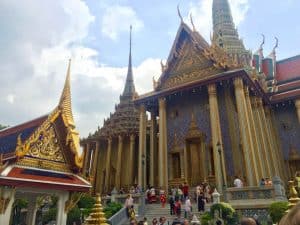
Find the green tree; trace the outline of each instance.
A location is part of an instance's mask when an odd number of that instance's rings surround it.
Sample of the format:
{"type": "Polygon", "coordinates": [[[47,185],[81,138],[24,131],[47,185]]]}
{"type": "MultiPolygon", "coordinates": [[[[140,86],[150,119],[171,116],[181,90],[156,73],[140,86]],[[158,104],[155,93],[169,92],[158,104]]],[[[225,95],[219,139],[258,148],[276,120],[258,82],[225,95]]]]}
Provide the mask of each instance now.
{"type": "Polygon", "coordinates": [[[21,219],[21,210],[25,208],[27,208],[28,204],[28,201],[25,199],[19,199],[15,200],[15,201],[13,205],[13,216],[12,214],[13,223],[11,224],[18,224],[22,222],[21,219]]]}

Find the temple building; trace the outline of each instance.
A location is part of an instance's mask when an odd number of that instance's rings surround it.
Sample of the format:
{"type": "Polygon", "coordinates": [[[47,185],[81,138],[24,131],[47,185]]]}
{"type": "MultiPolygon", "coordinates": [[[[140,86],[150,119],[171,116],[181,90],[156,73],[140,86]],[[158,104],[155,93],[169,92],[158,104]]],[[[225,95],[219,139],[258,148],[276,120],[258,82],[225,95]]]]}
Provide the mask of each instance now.
{"type": "Polygon", "coordinates": [[[56,108],[48,114],[22,124],[2,130],[0,132],[0,195],[1,199],[0,204],[0,224],[10,224],[10,220],[14,207],[14,201],[21,198],[28,200],[28,205],[26,219],[26,224],[31,225],[36,224],[36,214],[38,207],[40,197],[45,197],[52,195],[58,197],[56,223],[59,224],[66,224],[67,214],[76,204],[83,192],[89,192],[91,187],[90,183],[84,179],[81,173],[82,165],[82,158],[79,152],[79,134],[75,129],[75,125],[72,114],[70,84],[70,62],[64,87],[59,103],[56,108]]]}
{"type": "Polygon", "coordinates": [[[245,48],[234,24],[228,0],[213,0],[213,32],[210,45],[196,30],[191,17],[191,28],[184,22],[179,10],[180,24],[172,47],[159,79],[153,83],[153,91],[136,97],[134,90],[126,87],[132,85],[131,56],[130,54],[129,66],[125,89],[115,113],[111,115],[100,130],[83,142],[87,149],[86,165],[91,157],[95,158],[90,167],[86,166],[96,182],[96,188],[107,192],[113,188],[136,183],[144,187],[148,185],[166,188],[186,182],[192,187],[206,181],[216,185],[220,192],[224,186],[231,186],[235,175],[240,176],[247,186],[257,186],[262,178],[278,176],[286,181],[300,168],[300,55],[278,61],[276,59],[277,38],[274,50],[265,58],[263,51],[264,39],[258,50],[253,54],[245,48]],[[121,114],[124,110],[131,113],[131,117],[121,114]],[[123,99],[130,89],[130,98],[123,99]],[[135,111],[132,100],[139,112],[135,111]],[[131,176],[126,178],[127,170],[131,176]],[[96,147],[91,147],[93,140],[96,147]]]}
{"type": "Polygon", "coordinates": [[[138,152],[139,114],[137,109],[135,108],[133,100],[138,96],[135,90],[132,68],[131,45],[131,27],[130,29],[130,47],[128,69],[124,90],[120,98],[120,103],[115,106],[115,112],[110,114],[109,118],[104,120],[103,127],[99,128],[96,132],[85,139],[81,141],[85,153],[83,168],[83,172],[91,181],[93,185],[93,193],[100,192],[110,192],[115,186],[118,190],[122,187],[130,187],[132,184],[137,183],[138,160],[137,156],[138,152]]]}

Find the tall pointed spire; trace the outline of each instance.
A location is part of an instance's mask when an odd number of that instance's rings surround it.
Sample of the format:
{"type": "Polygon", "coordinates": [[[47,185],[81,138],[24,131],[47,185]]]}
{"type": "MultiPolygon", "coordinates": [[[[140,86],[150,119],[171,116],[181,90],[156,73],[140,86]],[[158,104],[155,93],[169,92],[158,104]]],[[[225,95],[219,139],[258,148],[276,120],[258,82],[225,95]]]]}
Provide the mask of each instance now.
{"type": "Polygon", "coordinates": [[[135,94],[135,87],[133,79],[132,64],[131,48],[132,46],[132,26],[130,26],[130,39],[129,54],[129,58],[128,69],[126,81],[124,89],[122,96],[132,98],[135,94]]]}
{"type": "Polygon", "coordinates": [[[64,119],[67,124],[70,125],[75,126],[72,111],[71,98],[71,94],[70,77],[71,59],[69,61],[66,78],[64,86],[60,99],[59,104],[59,108],[64,116],[64,119]]]}
{"type": "Polygon", "coordinates": [[[230,6],[228,0],[213,0],[212,12],[213,18],[213,43],[222,48],[232,57],[237,57],[241,64],[249,64],[250,62],[251,56],[250,52],[246,50],[242,41],[239,37],[237,30],[233,21],[230,6]]]}

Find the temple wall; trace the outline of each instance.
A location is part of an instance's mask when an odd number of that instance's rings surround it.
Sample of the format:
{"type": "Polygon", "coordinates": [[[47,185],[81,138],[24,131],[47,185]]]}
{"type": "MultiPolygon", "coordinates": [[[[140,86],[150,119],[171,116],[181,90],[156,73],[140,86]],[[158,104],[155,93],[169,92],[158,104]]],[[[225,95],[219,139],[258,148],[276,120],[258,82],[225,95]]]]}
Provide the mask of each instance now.
{"type": "Polygon", "coordinates": [[[199,129],[206,134],[206,144],[210,143],[211,138],[210,125],[209,109],[208,98],[207,90],[202,87],[201,92],[198,88],[195,92],[185,93],[174,95],[167,99],[167,140],[168,152],[174,147],[174,138],[175,132],[177,136],[178,144],[181,148],[184,148],[185,142],[185,138],[188,132],[191,120],[192,113],[194,113],[195,118],[199,129]]]}
{"type": "Polygon", "coordinates": [[[300,124],[299,124],[294,104],[287,104],[283,106],[274,107],[275,120],[277,132],[278,132],[281,144],[281,148],[283,151],[284,159],[287,160],[289,156],[290,147],[293,146],[298,152],[300,155],[300,124]]]}

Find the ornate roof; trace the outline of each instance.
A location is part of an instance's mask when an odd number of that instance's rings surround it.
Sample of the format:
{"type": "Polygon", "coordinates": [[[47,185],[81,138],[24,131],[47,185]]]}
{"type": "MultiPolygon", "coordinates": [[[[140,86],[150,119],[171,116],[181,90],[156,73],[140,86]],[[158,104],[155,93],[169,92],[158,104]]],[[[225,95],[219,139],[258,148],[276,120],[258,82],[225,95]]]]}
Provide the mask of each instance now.
{"type": "Polygon", "coordinates": [[[115,106],[115,112],[110,114],[109,118],[104,120],[103,126],[96,131],[91,137],[107,137],[112,136],[125,135],[135,133],[136,135],[139,131],[139,113],[134,104],[133,101],[138,95],[135,90],[135,87],[133,77],[132,67],[131,44],[131,26],[130,29],[130,40],[129,57],[128,70],[124,90],[120,98],[120,103],[115,106]]]}
{"type": "Polygon", "coordinates": [[[15,158],[17,164],[24,166],[63,171],[79,171],[82,166],[82,159],[79,153],[79,135],[75,128],[72,112],[71,103],[70,80],[70,61],[69,63],[64,88],[58,105],[50,114],[11,128],[8,128],[0,132],[0,153],[2,153],[2,161],[6,161],[11,158],[15,158]],[[9,153],[9,157],[6,157],[5,153],[9,153]]]}
{"type": "Polygon", "coordinates": [[[244,66],[233,58],[229,57],[227,53],[222,48],[215,44],[209,45],[201,35],[195,30],[192,31],[182,20],[180,25],[166,64],[162,66],[162,73],[158,81],[156,82],[155,91],[158,91],[182,85],[193,81],[209,79],[210,77],[221,73],[231,69],[241,68],[244,66]]]}

